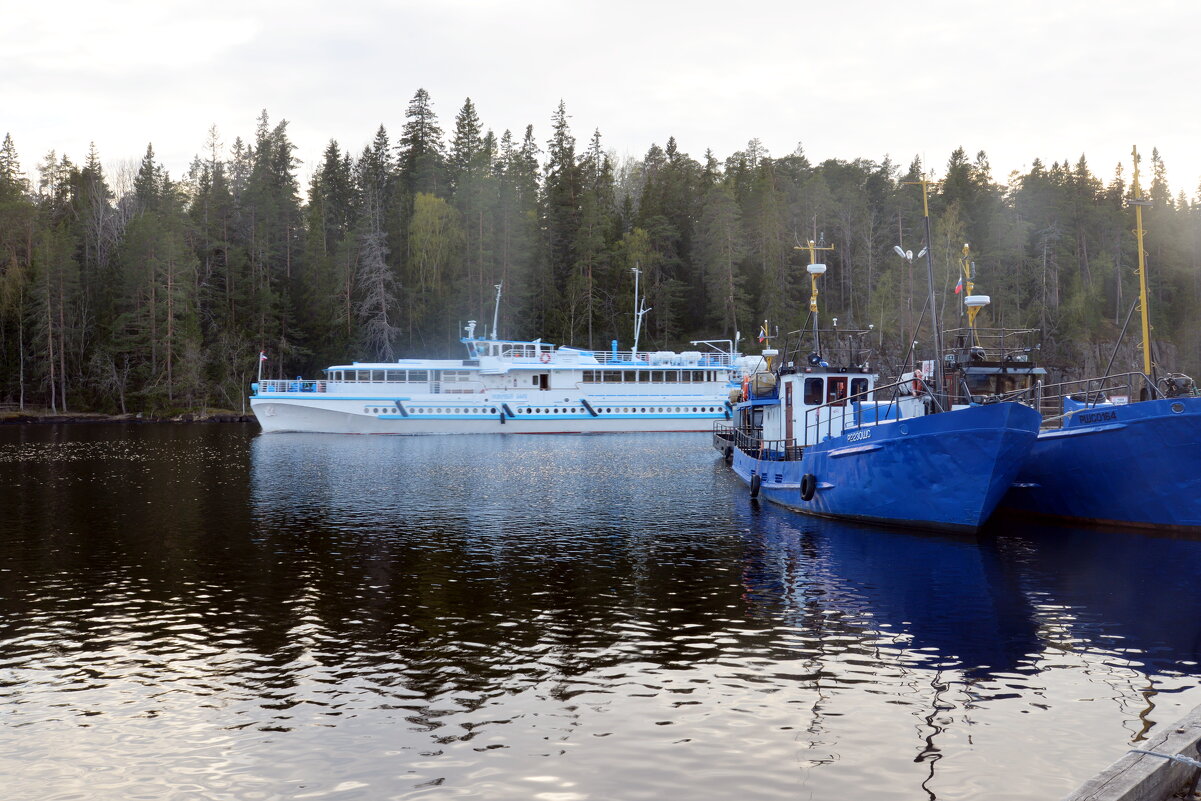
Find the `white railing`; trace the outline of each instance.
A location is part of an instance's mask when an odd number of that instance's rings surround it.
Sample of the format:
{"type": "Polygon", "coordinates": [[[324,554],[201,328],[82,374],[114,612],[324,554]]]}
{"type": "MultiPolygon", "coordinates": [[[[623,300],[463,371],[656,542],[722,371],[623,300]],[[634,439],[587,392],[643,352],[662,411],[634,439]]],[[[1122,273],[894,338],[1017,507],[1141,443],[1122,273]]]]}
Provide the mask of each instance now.
{"type": "Polygon", "coordinates": [[[623,351],[593,351],[592,353],[600,364],[645,364],[651,366],[696,367],[729,367],[732,363],[732,356],[728,353],[720,352],[702,353],[697,356],[686,357],[682,354],[673,352],[623,351]]]}
{"type": "Polygon", "coordinates": [[[326,380],[276,379],[265,379],[257,383],[259,394],[270,393],[287,393],[291,392],[322,393],[327,392],[327,384],[326,380]]]}

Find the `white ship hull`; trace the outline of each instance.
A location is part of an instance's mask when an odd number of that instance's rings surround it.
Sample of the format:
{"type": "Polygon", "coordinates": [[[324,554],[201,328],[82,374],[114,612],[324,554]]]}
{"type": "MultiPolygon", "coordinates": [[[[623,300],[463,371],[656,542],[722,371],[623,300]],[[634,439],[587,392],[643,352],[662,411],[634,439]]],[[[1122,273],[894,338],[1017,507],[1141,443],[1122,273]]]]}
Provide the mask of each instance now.
{"type": "Polygon", "coordinates": [[[263,431],[362,434],[588,433],[647,432],[709,432],[714,421],[730,419],[731,380],[738,374],[733,349],[701,353],[591,351],[556,347],[548,343],[471,338],[469,328],[467,360],[404,359],[386,363],[357,363],[327,367],[324,379],[259,379],[249,401],[263,431]]]}
{"type": "Polygon", "coordinates": [[[516,434],[658,432],[710,432],[714,421],[729,419],[728,408],[718,397],[597,399],[557,397],[557,403],[510,399],[496,400],[487,396],[412,398],[402,400],[324,399],[312,397],[280,396],[251,398],[252,408],[264,432],[294,432],[403,435],[503,433],[516,434]]]}

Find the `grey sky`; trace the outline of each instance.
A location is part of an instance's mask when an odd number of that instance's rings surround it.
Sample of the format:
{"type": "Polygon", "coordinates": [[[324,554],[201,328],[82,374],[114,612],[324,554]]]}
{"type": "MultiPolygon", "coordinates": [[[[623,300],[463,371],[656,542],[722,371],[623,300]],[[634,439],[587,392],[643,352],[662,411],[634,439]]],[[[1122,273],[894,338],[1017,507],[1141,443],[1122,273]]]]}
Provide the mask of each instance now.
{"type": "Polygon", "coordinates": [[[141,158],[149,141],[173,176],[180,176],[215,124],[225,144],[253,137],[255,119],[265,107],[273,122],[287,119],[306,180],[330,137],[357,155],[382,123],[395,139],[416,88],[427,88],[446,131],[465,98],[471,96],[486,127],[519,135],[532,122],[540,144],[548,138],[550,116],[562,97],[581,144],[599,127],[606,148],[637,157],[674,134],[682,150],[700,159],[707,147],[722,159],[757,136],[774,156],[791,152],[799,142],[811,158],[923,159],[940,173],[954,147],[987,151],[997,181],[1041,158],[1047,163],[1086,155],[1095,174],[1107,182],[1136,143],[1147,156],[1158,146],[1174,188],[1195,198],[1201,178],[1201,108],[1195,98],[1201,70],[1196,44],[1201,28],[1201,3],[1144,0],[1138,12],[1115,2],[1013,2],[991,5],[932,0],[899,3],[846,0],[840,3],[493,0],[348,1],[339,5],[291,0],[208,0],[201,4],[160,1],[38,3],[17,0],[0,29],[0,89],[4,110],[0,131],[12,133],[28,175],[50,148],[81,161],[93,140],[105,164],[141,158]]]}

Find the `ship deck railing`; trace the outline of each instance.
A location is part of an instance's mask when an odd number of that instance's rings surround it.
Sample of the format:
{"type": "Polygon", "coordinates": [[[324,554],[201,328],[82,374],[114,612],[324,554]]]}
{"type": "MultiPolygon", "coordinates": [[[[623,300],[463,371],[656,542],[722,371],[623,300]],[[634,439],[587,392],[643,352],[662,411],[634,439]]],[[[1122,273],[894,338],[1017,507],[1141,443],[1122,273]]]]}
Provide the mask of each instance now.
{"type": "MultiPolygon", "coordinates": [[[[802,457],[805,447],[853,429],[906,419],[901,402],[904,389],[913,390],[912,379],[888,383],[842,398],[832,400],[807,410],[801,436],[788,439],[762,439],[762,428],[740,426],[736,424],[716,423],[713,429],[713,446],[724,454],[726,447],[737,448],[753,458],[768,461],[787,461],[798,460],[802,457]],[[865,402],[872,402],[873,406],[865,407],[865,402]]],[[[932,398],[930,387],[923,380],[918,379],[923,394],[932,398]]]]}
{"type": "Polygon", "coordinates": [[[1031,356],[1041,350],[1037,340],[1041,332],[1037,329],[972,328],[957,328],[944,331],[944,341],[950,343],[948,353],[953,354],[959,364],[973,361],[1019,365],[1032,363],[1031,356]]]}
{"type": "Polygon", "coordinates": [[[686,357],[681,353],[671,352],[639,351],[608,351],[589,351],[601,365],[619,365],[661,367],[731,367],[736,357],[729,353],[720,352],[700,353],[699,357],[692,358],[686,357]]]}
{"type": "Polygon", "coordinates": [[[1005,396],[989,397],[988,402],[1015,400],[1033,406],[1043,416],[1043,427],[1057,427],[1068,416],[1078,411],[1104,406],[1120,405],[1137,401],[1167,397],[1164,391],[1145,374],[1138,370],[1096,378],[1081,379],[1050,384],[1038,382],[1028,389],[1016,391],[1005,396]]]}
{"type": "Polygon", "coordinates": [[[258,394],[273,393],[326,393],[328,388],[326,380],[282,379],[263,379],[257,382],[257,390],[258,394]]]}

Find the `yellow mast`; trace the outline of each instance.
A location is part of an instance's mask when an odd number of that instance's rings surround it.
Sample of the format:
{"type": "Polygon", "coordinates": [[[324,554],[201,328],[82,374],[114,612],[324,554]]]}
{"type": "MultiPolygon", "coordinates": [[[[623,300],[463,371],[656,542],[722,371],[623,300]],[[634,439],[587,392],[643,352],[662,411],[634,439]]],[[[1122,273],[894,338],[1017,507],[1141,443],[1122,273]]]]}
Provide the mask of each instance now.
{"type": "Polygon", "coordinates": [[[1132,194],[1133,198],[1129,203],[1135,208],[1138,255],[1138,271],[1140,287],[1140,303],[1143,345],[1143,372],[1150,379],[1152,366],[1151,357],[1148,300],[1146,278],[1145,254],[1143,240],[1142,207],[1151,204],[1142,199],[1139,181],[1139,159],[1136,145],[1132,151],[1134,164],[1132,194]]]}
{"type": "MultiPolygon", "coordinates": [[[[795,246],[794,249],[799,250],[807,250],[809,254],[809,262],[811,265],[817,262],[816,251],[832,251],[836,248],[832,245],[828,246],[818,246],[814,240],[810,239],[805,246],[795,246]]],[[[809,310],[816,315],[818,311],[817,298],[819,293],[817,286],[817,276],[821,272],[813,271],[809,271],[811,282],[811,294],[809,310]]]]}

